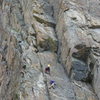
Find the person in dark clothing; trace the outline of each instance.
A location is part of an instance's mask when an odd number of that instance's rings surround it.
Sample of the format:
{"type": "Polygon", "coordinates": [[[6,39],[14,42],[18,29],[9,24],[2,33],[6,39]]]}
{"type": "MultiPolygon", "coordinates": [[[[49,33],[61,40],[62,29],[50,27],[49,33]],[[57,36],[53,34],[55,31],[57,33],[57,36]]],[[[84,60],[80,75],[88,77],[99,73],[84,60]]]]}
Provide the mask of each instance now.
{"type": "Polygon", "coordinates": [[[50,64],[47,65],[49,66],[45,68],[45,73],[50,75],[50,64]]]}

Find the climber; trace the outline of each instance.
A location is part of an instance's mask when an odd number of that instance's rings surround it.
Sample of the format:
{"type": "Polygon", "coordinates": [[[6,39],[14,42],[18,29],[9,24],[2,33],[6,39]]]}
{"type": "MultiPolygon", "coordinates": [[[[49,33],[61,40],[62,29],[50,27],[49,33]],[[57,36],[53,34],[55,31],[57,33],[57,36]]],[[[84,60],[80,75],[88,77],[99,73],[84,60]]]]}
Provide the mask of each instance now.
{"type": "Polygon", "coordinates": [[[48,67],[45,68],[45,73],[50,75],[50,66],[52,65],[48,64],[48,67]]]}
{"type": "Polygon", "coordinates": [[[52,80],[50,81],[50,85],[49,89],[53,88],[54,89],[55,89],[55,85],[56,85],[54,80],[52,80]]]}

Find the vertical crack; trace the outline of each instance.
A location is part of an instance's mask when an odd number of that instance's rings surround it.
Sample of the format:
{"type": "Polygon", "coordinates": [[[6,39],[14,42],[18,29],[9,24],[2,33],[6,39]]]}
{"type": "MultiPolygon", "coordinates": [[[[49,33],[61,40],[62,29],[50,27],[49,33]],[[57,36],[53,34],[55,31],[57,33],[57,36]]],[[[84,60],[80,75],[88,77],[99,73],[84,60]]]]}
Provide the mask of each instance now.
{"type": "Polygon", "coordinates": [[[46,91],[48,98],[48,100],[51,100],[51,98],[48,86],[47,82],[47,78],[44,73],[42,64],[39,56],[37,52],[37,54],[39,59],[41,69],[42,75],[43,73],[44,80],[46,91]]]}

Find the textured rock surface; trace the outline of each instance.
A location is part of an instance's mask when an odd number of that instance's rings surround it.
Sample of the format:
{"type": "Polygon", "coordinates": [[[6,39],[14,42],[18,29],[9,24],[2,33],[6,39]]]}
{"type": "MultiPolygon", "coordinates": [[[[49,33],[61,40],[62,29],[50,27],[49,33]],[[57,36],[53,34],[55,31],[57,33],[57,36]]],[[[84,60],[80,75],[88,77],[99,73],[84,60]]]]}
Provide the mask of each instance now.
{"type": "Polygon", "coordinates": [[[62,0],[64,1],[59,0],[59,2],[56,1],[58,0],[51,0],[51,2],[54,6],[55,18],[56,18],[57,26],[56,28],[57,34],[59,41],[59,47],[58,52],[60,60],[59,58],[59,60],[65,67],[70,77],[77,80],[84,81],[87,83],[88,83],[92,84],[93,88],[97,94],[100,100],[99,87],[98,89],[99,85],[99,57],[100,51],[99,53],[100,47],[100,42],[99,44],[100,37],[99,39],[100,33],[99,35],[100,29],[100,14],[98,13],[100,8],[99,5],[100,1],[99,0],[93,1],[95,0],[69,0],[62,0]],[[98,65],[98,68],[97,67],[98,65]],[[97,71],[98,70],[98,73],[97,71]]]}
{"type": "MultiPolygon", "coordinates": [[[[21,54],[19,50],[17,49],[20,48],[20,47],[15,37],[11,34],[8,33],[10,32],[6,32],[3,28],[4,27],[0,26],[0,100],[12,100],[13,96],[13,95],[17,96],[16,93],[19,88],[19,81],[21,65],[21,58],[20,60],[21,54]]],[[[1,15],[1,11],[0,13],[1,15]]]]}
{"type": "Polygon", "coordinates": [[[100,80],[100,72],[99,68],[100,64],[100,14],[99,12],[100,8],[99,6],[100,2],[99,0],[41,0],[0,0],[0,100],[100,100],[100,84],[99,86],[100,80]],[[50,80],[55,80],[56,84],[56,89],[49,89],[50,83],[49,85],[50,80]],[[52,65],[50,68],[51,70],[51,75],[47,75],[44,71],[48,64],[52,65]]]}

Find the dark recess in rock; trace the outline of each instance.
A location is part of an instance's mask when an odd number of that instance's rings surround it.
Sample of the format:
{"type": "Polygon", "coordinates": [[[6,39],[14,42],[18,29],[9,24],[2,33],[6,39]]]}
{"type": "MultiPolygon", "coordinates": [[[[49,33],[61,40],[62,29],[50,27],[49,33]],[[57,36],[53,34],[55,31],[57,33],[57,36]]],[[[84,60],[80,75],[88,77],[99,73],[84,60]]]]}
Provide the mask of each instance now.
{"type": "Polygon", "coordinates": [[[75,80],[80,81],[87,81],[89,77],[88,76],[89,72],[88,65],[81,61],[77,60],[78,61],[73,61],[72,64],[72,73],[74,73],[74,76],[73,76],[75,80]]]}

